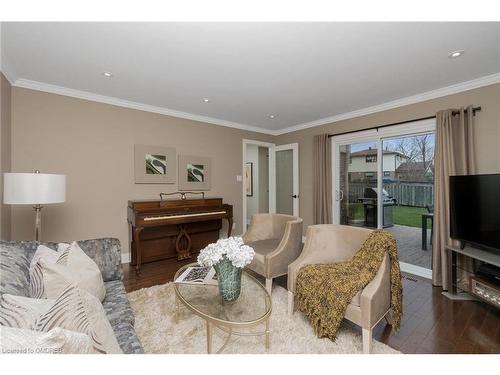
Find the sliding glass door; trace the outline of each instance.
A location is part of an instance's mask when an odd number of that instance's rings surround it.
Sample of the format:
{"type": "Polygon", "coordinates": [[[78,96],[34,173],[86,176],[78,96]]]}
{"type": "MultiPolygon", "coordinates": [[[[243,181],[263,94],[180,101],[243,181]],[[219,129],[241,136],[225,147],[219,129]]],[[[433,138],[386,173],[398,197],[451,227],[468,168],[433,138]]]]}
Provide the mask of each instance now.
{"type": "Polygon", "coordinates": [[[373,228],[377,227],[376,206],[377,208],[377,195],[375,194],[377,187],[377,167],[378,141],[366,141],[339,145],[338,153],[339,159],[339,176],[337,197],[339,204],[339,219],[341,224],[348,225],[371,227],[373,228]]]}
{"type": "Polygon", "coordinates": [[[435,136],[434,132],[423,133],[385,138],[381,141],[383,149],[391,152],[391,158],[384,157],[383,164],[384,175],[383,182],[384,190],[388,192],[393,202],[390,208],[384,206],[384,224],[397,240],[400,260],[413,266],[428,269],[432,269],[432,231],[434,208],[433,200],[434,196],[434,150],[435,136]]]}
{"type": "Polygon", "coordinates": [[[405,271],[427,277],[431,276],[431,245],[433,210],[434,135],[435,127],[435,120],[431,119],[399,125],[346,134],[332,137],[332,155],[334,196],[333,209],[333,223],[377,229],[385,229],[391,232],[397,240],[402,267],[405,271]]]}

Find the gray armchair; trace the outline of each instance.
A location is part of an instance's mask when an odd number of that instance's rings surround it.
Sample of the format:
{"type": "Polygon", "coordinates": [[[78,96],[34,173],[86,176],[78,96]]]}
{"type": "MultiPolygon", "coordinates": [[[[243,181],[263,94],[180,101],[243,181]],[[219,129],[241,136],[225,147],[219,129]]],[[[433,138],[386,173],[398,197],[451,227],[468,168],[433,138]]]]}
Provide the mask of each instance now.
{"type": "Polygon", "coordinates": [[[294,216],[279,214],[253,214],[251,223],[247,231],[242,238],[244,242],[255,250],[255,255],[253,261],[248,267],[250,269],[266,278],[266,289],[271,295],[272,287],[272,279],[287,274],[289,264],[293,262],[300,254],[302,247],[302,219],[294,216]]]}

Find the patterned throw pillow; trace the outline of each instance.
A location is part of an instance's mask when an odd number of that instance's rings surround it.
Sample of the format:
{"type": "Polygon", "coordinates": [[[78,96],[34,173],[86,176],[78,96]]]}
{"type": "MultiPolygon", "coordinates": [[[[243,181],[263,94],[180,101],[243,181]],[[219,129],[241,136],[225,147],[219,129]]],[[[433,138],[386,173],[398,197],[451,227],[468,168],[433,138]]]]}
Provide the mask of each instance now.
{"type": "Polygon", "coordinates": [[[35,267],[37,262],[42,259],[49,263],[55,263],[57,262],[60,255],[58,252],[48,247],[43,245],[39,245],[30,263],[30,272],[31,274],[31,270],[35,267]]]}
{"type": "Polygon", "coordinates": [[[0,326],[0,352],[7,354],[90,354],[95,353],[90,337],[85,334],[70,331],[60,328],[56,328],[47,332],[39,332],[27,329],[15,328],[0,326]]]}
{"type": "Polygon", "coordinates": [[[23,297],[8,295],[2,295],[0,302],[0,325],[16,328],[30,329],[40,332],[48,332],[58,327],[71,331],[83,333],[90,337],[93,349],[97,353],[122,353],[111,326],[100,301],[92,295],[72,284],[65,289],[57,299],[31,299],[23,297]]]}
{"type": "Polygon", "coordinates": [[[75,283],[80,287],[96,297],[101,301],[104,300],[106,292],[101,273],[95,262],[89,257],[88,257],[75,241],[71,245],[63,244],[59,244],[57,252],[44,246],[39,246],[34,256],[30,269],[30,278],[31,296],[35,298],[56,298],[70,284],[75,283]]]}
{"type": "Polygon", "coordinates": [[[33,330],[35,327],[37,319],[49,310],[54,304],[55,300],[49,299],[37,299],[25,297],[6,294],[0,295],[0,325],[10,327],[33,330]]]}

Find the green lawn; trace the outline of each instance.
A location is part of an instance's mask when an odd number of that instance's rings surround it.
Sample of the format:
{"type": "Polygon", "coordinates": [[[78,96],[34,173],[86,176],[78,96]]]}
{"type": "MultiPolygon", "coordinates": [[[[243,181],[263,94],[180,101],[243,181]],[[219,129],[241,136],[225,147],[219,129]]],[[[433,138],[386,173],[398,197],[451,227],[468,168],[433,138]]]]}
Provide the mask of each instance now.
{"type": "MultiPolygon", "coordinates": [[[[393,206],[393,222],[394,224],[421,228],[421,214],[427,212],[426,208],[415,207],[401,206],[393,206]]],[[[363,204],[359,203],[353,203],[349,205],[349,211],[348,215],[350,220],[364,221],[364,217],[363,204]]]]}
{"type": "Polygon", "coordinates": [[[394,224],[421,228],[421,215],[426,212],[428,212],[426,208],[417,207],[399,206],[393,206],[393,220],[394,224]]]}
{"type": "Polygon", "coordinates": [[[361,203],[351,203],[349,204],[348,205],[348,214],[349,220],[356,220],[361,221],[359,220],[364,220],[364,211],[363,204],[361,203]]]}

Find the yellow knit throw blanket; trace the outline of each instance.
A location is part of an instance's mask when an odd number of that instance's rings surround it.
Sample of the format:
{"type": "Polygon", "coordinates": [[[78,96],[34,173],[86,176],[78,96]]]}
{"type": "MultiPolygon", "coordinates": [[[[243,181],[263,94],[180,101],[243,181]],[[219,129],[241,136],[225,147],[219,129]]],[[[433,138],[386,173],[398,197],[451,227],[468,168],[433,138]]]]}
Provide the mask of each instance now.
{"type": "Polygon", "coordinates": [[[373,280],[379,269],[386,252],[389,254],[391,267],[390,273],[391,285],[391,303],[392,315],[395,329],[399,329],[402,316],[402,286],[396,242],[391,234],[382,230],[375,230],[369,236],[351,260],[333,264],[322,264],[308,265],[300,269],[297,279],[295,301],[297,308],[307,316],[319,337],[327,337],[333,340],[344,316],[346,308],[356,294],[365,287],[373,280]]]}

